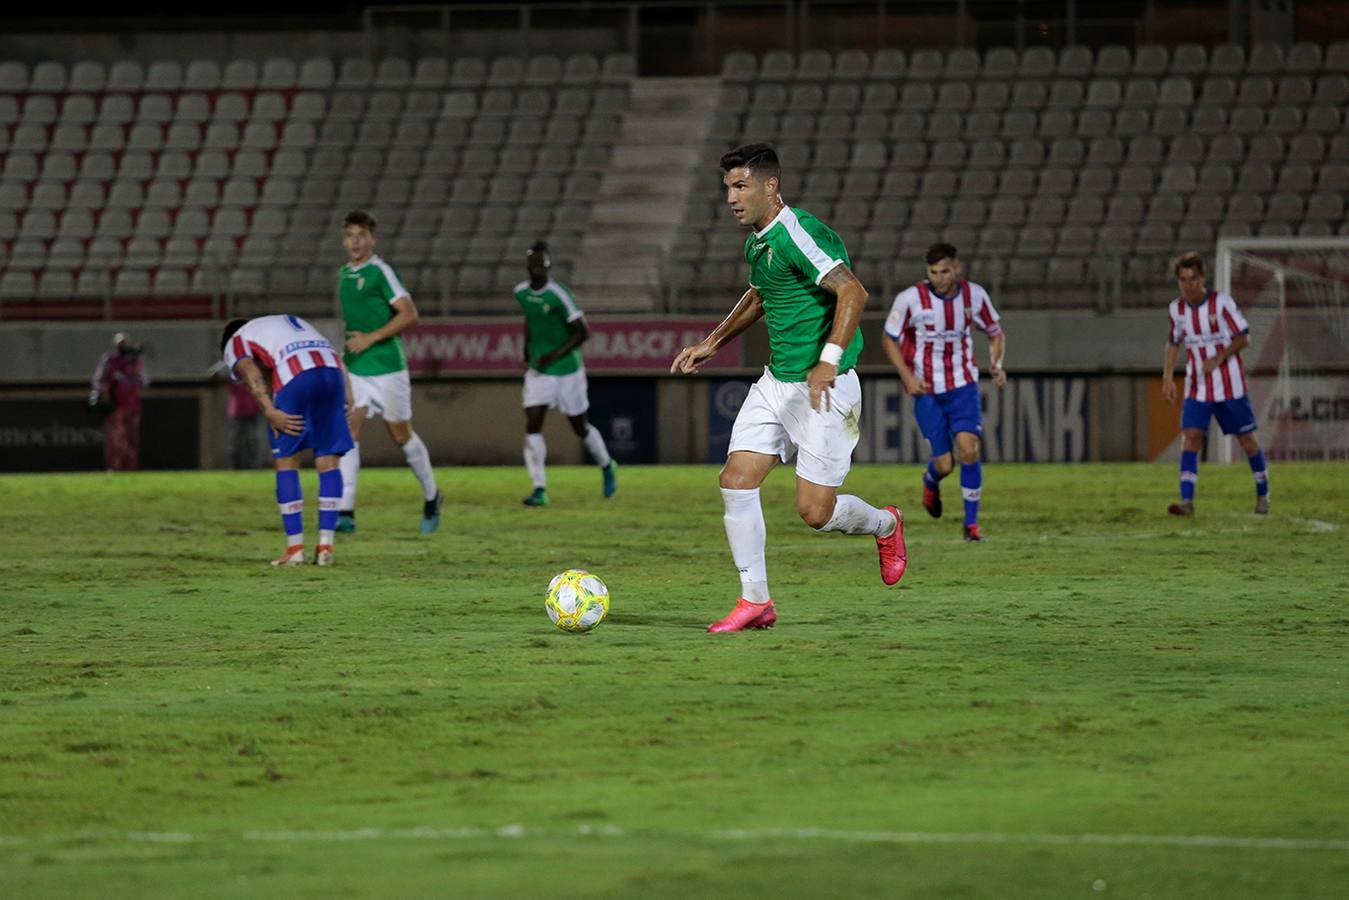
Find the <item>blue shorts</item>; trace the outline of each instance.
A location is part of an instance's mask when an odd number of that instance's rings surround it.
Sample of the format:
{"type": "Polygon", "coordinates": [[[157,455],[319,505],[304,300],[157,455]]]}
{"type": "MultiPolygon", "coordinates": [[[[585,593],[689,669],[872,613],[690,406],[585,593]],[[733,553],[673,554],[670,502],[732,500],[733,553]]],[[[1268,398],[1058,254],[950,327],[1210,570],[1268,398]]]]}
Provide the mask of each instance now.
{"type": "Polygon", "coordinates": [[[290,457],[305,449],[312,449],[315,456],[343,455],[354,446],[345,412],[345,381],[341,370],[334,367],[320,367],[303,371],[286,384],[273,398],[274,404],[283,411],[304,416],[304,430],[298,435],[279,434],[269,427],[268,432],[273,455],[276,459],[290,457]]]}
{"type": "Polygon", "coordinates": [[[1182,414],[1182,429],[1208,429],[1211,416],[1217,419],[1224,435],[1238,435],[1254,432],[1257,428],[1255,415],[1248,395],[1233,400],[1210,402],[1205,402],[1187,398],[1183,401],[1182,414]]]}
{"type": "Polygon", "coordinates": [[[981,411],[981,401],[977,384],[972,383],[940,394],[921,394],[916,396],[914,405],[915,415],[922,433],[929,443],[932,457],[952,452],[953,435],[960,432],[967,432],[982,436],[981,411]]]}

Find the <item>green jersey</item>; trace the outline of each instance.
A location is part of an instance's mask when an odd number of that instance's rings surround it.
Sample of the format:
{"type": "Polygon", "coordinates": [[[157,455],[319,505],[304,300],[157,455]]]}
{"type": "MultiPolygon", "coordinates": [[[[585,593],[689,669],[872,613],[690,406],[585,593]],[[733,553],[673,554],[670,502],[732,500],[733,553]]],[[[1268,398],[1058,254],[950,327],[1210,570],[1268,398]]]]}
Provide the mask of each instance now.
{"type": "MultiPolygon", "coordinates": [[[[831,229],[805,210],[785,206],[767,227],[748,236],[744,250],[750,267],[750,285],[761,295],[769,339],[770,352],[769,371],[782,382],[801,382],[818,362],[833,325],[837,299],[818,284],[838,264],[851,265],[843,240],[831,229]]],[[[860,325],[845,348],[837,368],[841,374],[853,368],[864,345],[860,325]]]]}
{"type": "MultiPolygon", "coordinates": [[[[369,333],[381,328],[394,317],[393,301],[410,295],[392,266],[375,254],[360,266],[342,265],[339,276],[339,298],[343,314],[345,330],[369,333]]],[[[400,337],[396,335],[373,344],[359,354],[344,352],[344,361],[351,374],[367,376],[393,373],[407,369],[406,357],[400,337]]]]}
{"type": "Polygon", "coordinates": [[[571,374],[582,367],[582,357],[578,347],[549,365],[540,366],[532,362],[563,344],[569,336],[568,324],[584,316],[567,287],[550,278],[541,289],[534,290],[528,280],[515,285],[514,296],[524,312],[526,328],[526,356],[532,368],[541,373],[551,375],[571,374]]]}

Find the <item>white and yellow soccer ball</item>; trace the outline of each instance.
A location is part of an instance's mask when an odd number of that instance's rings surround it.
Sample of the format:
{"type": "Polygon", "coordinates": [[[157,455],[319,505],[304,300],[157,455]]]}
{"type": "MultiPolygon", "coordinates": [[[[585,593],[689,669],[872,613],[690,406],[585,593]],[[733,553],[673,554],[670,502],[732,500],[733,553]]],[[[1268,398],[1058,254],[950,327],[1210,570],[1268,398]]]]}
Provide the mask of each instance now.
{"type": "Polygon", "coordinates": [[[598,576],[581,569],[569,569],[554,577],[549,584],[545,600],[545,609],[549,617],[558,628],[565,631],[581,633],[590,631],[604,619],[609,611],[610,597],[608,588],[598,576]]]}

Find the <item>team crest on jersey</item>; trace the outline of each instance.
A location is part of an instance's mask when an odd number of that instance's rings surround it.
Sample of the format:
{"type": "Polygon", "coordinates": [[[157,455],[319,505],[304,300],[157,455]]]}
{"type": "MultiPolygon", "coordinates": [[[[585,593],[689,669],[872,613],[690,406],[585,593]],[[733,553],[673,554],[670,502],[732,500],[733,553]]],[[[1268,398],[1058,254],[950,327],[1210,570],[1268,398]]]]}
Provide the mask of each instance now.
{"type": "Polygon", "coordinates": [[[768,246],[766,253],[766,266],[771,268],[773,264],[773,248],[768,246]]]}
{"type": "Polygon", "coordinates": [[[357,276],[357,289],[364,289],[365,280],[363,276],[357,276]]]}
{"type": "Polygon", "coordinates": [[[1218,323],[1218,318],[1216,314],[1210,313],[1208,316],[1208,322],[1211,328],[1216,328],[1218,323]]]}

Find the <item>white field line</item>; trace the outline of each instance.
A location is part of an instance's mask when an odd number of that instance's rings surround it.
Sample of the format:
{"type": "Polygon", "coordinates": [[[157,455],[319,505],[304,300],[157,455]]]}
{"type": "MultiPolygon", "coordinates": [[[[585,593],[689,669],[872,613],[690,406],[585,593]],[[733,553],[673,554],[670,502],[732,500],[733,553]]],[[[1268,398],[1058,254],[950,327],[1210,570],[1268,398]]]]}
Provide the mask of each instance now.
{"type": "Polygon", "coordinates": [[[1306,526],[1317,532],[1327,533],[1336,531],[1340,528],[1338,524],[1312,518],[1290,517],[1290,521],[1306,526]]]}
{"type": "MultiPolygon", "coordinates": [[[[1329,839],[1208,835],[1078,834],[975,832],[857,831],[813,828],[738,829],[697,832],[663,833],[666,838],[727,841],[787,840],[855,844],[932,844],[1197,847],[1252,849],[1349,851],[1349,839],[1329,839]]],[[[348,830],[282,830],[230,833],[159,831],[134,831],[117,834],[78,833],[60,836],[51,835],[36,837],[0,836],[0,848],[71,843],[86,845],[128,843],[216,845],[226,843],[298,843],[333,844],[387,840],[444,841],[491,839],[553,838],[579,836],[594,836],[617,839],[663,834],[644,829],[630,830],[611,825],[580,825],[573,829],[539,828],[513,824],[493,829],[475,827],[363,828],[348,830]]]]}

